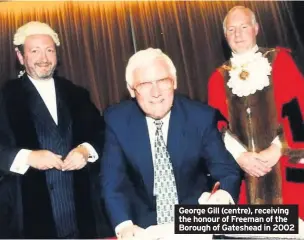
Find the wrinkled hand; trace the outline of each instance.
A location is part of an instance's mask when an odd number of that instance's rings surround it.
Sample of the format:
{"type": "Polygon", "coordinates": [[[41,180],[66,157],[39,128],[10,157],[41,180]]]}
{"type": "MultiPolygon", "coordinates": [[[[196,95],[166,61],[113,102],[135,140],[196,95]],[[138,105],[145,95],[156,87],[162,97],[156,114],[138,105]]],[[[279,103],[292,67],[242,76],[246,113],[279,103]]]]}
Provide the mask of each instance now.
{"type": "Polygon", "coordinates": [[[259,177],[263,176],[269,172],[271,171],[271,167],[264,162],[259,159],[259,157],[264,157],[262,156],[264,155],[260,156],[259,154],[252,152],[245,152],[240,155],[240,156],[236,161],[243,170],[251,176],[259,177]]]}
{"type": "Polygon", "coordinates": [[[281,156],[281,151],[280,147],[279,147],[275,144],[271,144],[271,146],[266,149],[262,151],[258,154],[258,158],[262,160],[266,165],[267,167],[272,168],[279,160],[281,156]]]}
{"type": "Polygon", "coordinates": [[[198,200],[198,203],[202,205],[215,204],[235,204],[234,201],[231,196],[227,191],[220,189],[221,190],[217,190],[214,194],[213,192],[212,196],[210,192],[204,192],[200,197],[198,200]]]}
{"type": "Polygon", "coordinates": [[[55,168],[59,170],[62,170],[63,163],[61,155],[54,154],[53,152],[46,150],[38,150],[36,151],[32,151],[29,155],[27,164],[36,169],[43,170],[45,170],[55,168]]]}
{"type": "Polygon", "coordinates": [[[62,170],[65,171],[78,170],[83,168],[87,163],[88,158],[89,154],[88,150],[83,146],[79,146],[70,151],[66,158],[65,158],[62,170]]]}
{"type": "Polygon", "coordinates": [[[126,226],[122,229],[121,230],[118,235],[117,234],[118,239],[129,240],[138,240],[142,239],[142,237],[144,233],[144,229],[136,225],[132,225],[134,224],[126,226]]]}

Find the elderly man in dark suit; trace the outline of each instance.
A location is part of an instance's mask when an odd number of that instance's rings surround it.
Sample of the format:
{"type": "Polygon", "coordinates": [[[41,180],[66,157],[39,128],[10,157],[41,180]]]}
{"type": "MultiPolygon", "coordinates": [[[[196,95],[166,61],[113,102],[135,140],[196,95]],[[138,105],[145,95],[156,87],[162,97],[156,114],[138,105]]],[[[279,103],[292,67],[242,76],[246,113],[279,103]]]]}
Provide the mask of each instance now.
{"type": "Polygon", "coordinates": [[[101,162],[101,183],[103,187],[105,202],[112,224],[119,238],[138,237],[143,229],[152,225],[172,223],[174,219],[174,204],[197,204],[202,192],[205,197],[210,190],[207,182],[207,177],[209,173],[214,181],[219,181],[221,188],[212,196],[214,204],[218,198],[222,202],[236,201],[239,193],[240,183],[240,170],[232,157],[226,149],[216,126],[215,110],[205,105],[174,93],[177,86],[176,69],[169,57],[160,50],[150,48],[138,52],[130,58],[126,71],[126,78],[129,92],[135,100],[128,100],[108,108],[105,112],[106,134],[103,158],[101,162]]]}
{"type": "Polygon", "coordinates": [[[91,101],[87,91],[62,78],[52,76],[57,64],[56,48],[60,45],[58,35],[47,24],[39,22],[29,22],[18,29],[14,37],[14,43],[17,56],[21,64],[25,69],[25,73],[20,78],[8,81],[1,90],[0,95],[0,168],[5,174],[0,184],[1,192],[0,221],[6,223],[0,227],[3,237],[42,238],[92,238],[97,237],[95,219],[92,208],[89,170],[94,166],[95,162],[100,156],[103,144],[103,122],[98,110],[91,101]]]}

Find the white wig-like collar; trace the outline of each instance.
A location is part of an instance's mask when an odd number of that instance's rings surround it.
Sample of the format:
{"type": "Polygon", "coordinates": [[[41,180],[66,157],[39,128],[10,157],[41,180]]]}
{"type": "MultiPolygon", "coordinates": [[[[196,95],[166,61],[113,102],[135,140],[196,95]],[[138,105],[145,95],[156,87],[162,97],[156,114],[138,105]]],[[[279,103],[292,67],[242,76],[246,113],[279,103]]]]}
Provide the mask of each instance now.
{"type": "Polygon", "coordinates": [[[23,45],[27,37],[32,35],[45,34],[51,36],[56,46],[58,46],[60,45],[60,41],[59,40],[58,35],[48,24],[36,21],[31,21],[33,22],[29,22],[17,29],[17,30],[14,36],[13,44],[16,46],[23,45]]]}

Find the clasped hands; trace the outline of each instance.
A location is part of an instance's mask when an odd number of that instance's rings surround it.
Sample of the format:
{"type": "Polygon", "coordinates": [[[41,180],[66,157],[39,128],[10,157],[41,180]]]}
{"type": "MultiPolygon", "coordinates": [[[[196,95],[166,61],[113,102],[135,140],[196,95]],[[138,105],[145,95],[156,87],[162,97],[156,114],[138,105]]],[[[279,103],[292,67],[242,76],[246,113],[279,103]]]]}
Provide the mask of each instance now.
{"type": "Polygon", "coordinates": [[[62,159],[62,156],[47,150],[42,150],[32,151],[29,155],[27,164],[34,168],[41,170],[53,169],[54,168],[58,170],[65,171],[78,170],[83,168],[87,163],[89,153],[87,149],[83,146],[81,145],[70,151],[65,159],[62,159]]]}
{"type": "Polygon", "coordinates": [[[275,144],[271,144],[271,146],[264,150],[258,153],[252,152],[245,152],[240,155],[236,160],[241,168],[247,173],[251,176],[259,177],[263,176],[271,171],[272,167],[278,162],[281,156],[281,151],[280,147],[275,144]]]}

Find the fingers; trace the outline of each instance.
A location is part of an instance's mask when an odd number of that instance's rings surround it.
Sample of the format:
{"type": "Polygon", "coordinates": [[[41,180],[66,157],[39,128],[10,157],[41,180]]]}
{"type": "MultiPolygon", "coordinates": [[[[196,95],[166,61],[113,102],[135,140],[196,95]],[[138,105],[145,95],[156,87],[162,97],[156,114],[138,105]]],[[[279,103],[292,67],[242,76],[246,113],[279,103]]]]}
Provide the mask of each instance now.
{"type": "Polygon", "coordinates": [[[126,239],[134,237],[133,236],[133,232],[131,231],[126,231],[128,232],[124,232],[121,236],[121,239],[126,239]]]}
{"type": "Polygon", "coordinates": [[[136,225],[134,227],[134,237],[139,237],[144,235],[144,229],[136,225]]]}
{"type": "Polygon", "coordinates": [[[267,171],[263,170],[263,168],[261,168],[261,167],[257,165],[253,165],[251,169],[250,170],[251,175],[256,177],[260,177],[265,175],[266,173],[267,175],[267,171]]]}
{"type": "Polygon", "coordinates": [[[208,192],[204,192],[200,197],[198,200],[198,203],[202,205],[209,204],[207,203],[209,198],[211,194],[208,192]]]}
{"type": "Polygon", "coordinates": [[[63,170],[67,170],[73,166],[73,152],[70,152],[65,159],[63,163],[63,170]]]}
{"type": "Polygon", "coordinates": [[[209,201],[208,199],[208,204],[230,204],[230,203],[234,204],[234,202],[231,196],[227,191],[223,190],[220,189],[210,196],[209,201]]]}
{"type": "Polygon", "coordinates": [[[250,175],[255,177],[259,177],[263,176],[267,174],[267,172],[260,169],[256,166],[253,166],[252,168],[247,171],[247,173],[248,171],[250,175]]]}
{"type": "Polygon", "coordinates": [[[75,158],[72,157],[74,156],[69,156],[71,157],[66,158],[63,165],[63,169],[61,170],[66,171],[74,170],[76,167],[76,162],[75,158]]]}
{"type": "Polygon", "coordinates": [[[119,239],[129,240],[130,239],[136,239],[137,236],[142,236],[140,235],[144,234],[144,229],[141,228],[136,225],[132,225],[132,226],[125,227],[127,228],[123,230],[119,236],[119,239]]]}
{"type": "Polygon", "coordinates": [[[272,170],[271,169],[271,168],[266,165],[266,164],[262,162],[257,159],[256,158],[254,162],[253,165],[254,163],[254,167],[255,173],[259,176],[257,177],[263,176],[272,170]]]}
{"type": "Polygon", "coordinates": [[[61,170],[66,171],[77,170],[83,168],[86,164],[86,160],[82,154],[78,152],[74,151],[70,152],[65,160],[63,165],[63,169],[61,170]]]}
{"type": "Polygon", "coordinates": [[[228,198],[226,201],[226,197],[222,194],[221,195],[221,191],[219,190],[217,191],[213,194],[211,195],[209,199],[208,204],[223,204],[228,203],[228,198]]]}
{"type": "Polygon", "coordinates": [[[37,158],[37,164],[36,168],[40,170],[44,170],[56,168],[56,169],[61,170],[62,168],[63,163],[60,157],[62,156],[58,155],[46,150],[39,151],[39,155],[37,158]]]}
{"type": "Polygon", "coordinates": [[[69,163],[64,163],[64,165],[62,171],[69,171],[77,169],[76,168],[76,164],[72,161],[67,162],[69,163]]]}
{"type": "Polygon", "coordinates": [[[65,160],[66,161],[62,161],[62,155],[57,154],[50,152],[52,151],[44,150],[38,150],[32,152],[28,161],[29,161],[29,165],[37,169],[42,170],[52,169],[55,168],[55,169],[64,171],[67,170],[77,170],[83,168],[86,164],[87,163],[86,159],[83,154],[77,151],[72,150],[68,155],[65,160]]]}
{"type": "Polygon", "coordinates": [[[63,161],[59,158],[56,157],[52,163],[53,163],[53,167],[57,169],[58,170],[62,170],[63,166],[63,161]]]}
{"type": "Polygon", "coordinates": [[[40,170],[45,170],[53,168],[47,164],[45,164],[39,167],[36,168],[40,170]]]}
{"type": "Polygon", "coordinates": [[[48,161],[47,160],[48,164],[47,165],[49,169],[54,168],[55,168],[59,170],[61,170],[63,165],[63,161],[61,159],[61,155],[58,155],[51,152],[49,152],[48,161]]]}
{"type": "Polygon", "coordinates": [[[259,158],[259,155],[255,153],[250,154],[252,155],[246,157],[242,163],[242,166],[241,166],[245,172],[246,172],[250,175],[255,177],[259,177],[263,176],[272,170],[271,169],[271,168],[267,166],[267,164],[259,158]]]}

